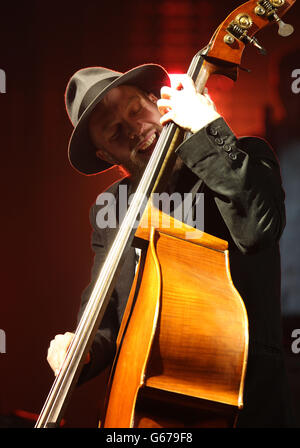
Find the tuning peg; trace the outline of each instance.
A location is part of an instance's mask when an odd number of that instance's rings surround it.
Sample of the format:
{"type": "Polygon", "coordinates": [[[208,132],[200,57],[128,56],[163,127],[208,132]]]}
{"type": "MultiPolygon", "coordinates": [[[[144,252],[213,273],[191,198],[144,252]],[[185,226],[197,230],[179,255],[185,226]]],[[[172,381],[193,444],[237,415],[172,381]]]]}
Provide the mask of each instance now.
{"type": "Polygon", "coordinates": [[[279,20],[278,25],[279,25],[278,34],[283,37],[285,37],[289,36],[294,32],[294,28],[292,25],[284,23],[282,20],[279,20]]]}
{"type": "Polygon", "coordinates": [[[266,55],[267,53],[266,49],[263,47],[261,45],[258,40],[254,37],[251,37],[247,35],[245,35],[244,38],[244,42],[247,42],[251,44],[257,48],[262,55],[266,55]]]}
{"type": "Polygon", "coordinates": [[[278,34],[283,37],[287,37],[291,35],[294,31],[294,27],[292,25],[288,24],[287,24],[280,19],[276,13],[274,13],[273,16],[277,23],[279,28],[278,29],[278,34]]]}
{"type": "Polygon", "coordinates": [[[257,39],[256,38],[252,38],[252,43],[251,41],[252,45],[253,45],[259,50],[260,54],[265,55],[267,54],[267,52],[265,48],[261,46],[257,39]]]}

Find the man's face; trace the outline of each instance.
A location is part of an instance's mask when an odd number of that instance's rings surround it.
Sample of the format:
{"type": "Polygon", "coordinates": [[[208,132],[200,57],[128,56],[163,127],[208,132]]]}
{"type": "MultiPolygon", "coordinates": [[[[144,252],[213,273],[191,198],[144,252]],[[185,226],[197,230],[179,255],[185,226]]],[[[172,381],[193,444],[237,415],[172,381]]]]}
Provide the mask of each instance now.
{"type": "Polygon", "coordinates": [[[161,116],[156,105],[156,97],[152,94],[146,94],[136,87],[132,86],[122,86],[112,89],[96,107],[90,116],[89,129],[91,138],[97,149],[97,156],[111,163],[121,164],[135,177],[140,175],[144,169],[152,153],[162,128],[159,120],[161,116]]]}

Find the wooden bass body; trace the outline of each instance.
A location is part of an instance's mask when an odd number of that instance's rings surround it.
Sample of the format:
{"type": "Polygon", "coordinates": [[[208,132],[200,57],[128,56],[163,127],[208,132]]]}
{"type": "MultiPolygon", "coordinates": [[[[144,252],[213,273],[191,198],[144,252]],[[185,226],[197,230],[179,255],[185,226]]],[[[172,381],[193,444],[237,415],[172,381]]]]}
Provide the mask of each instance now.
{"type": "Polygon", "coordinates": [[[244,304],[232,282],[230,274],[227,242],[183,224],[175,226],[173,218],[169,229],[161,229],[162,213],[158,212],[157,223],[151,227],[139,227],[136,237],[149,241],[147,251],[143,252],[128,301],[118,338],[118,347],[109,383],[105,414],[101,425],[106,428],[185,427],[233,427],[236,416],[243,405],[243,388],[247,361],[248,339],[248,321],[244,304]]]}

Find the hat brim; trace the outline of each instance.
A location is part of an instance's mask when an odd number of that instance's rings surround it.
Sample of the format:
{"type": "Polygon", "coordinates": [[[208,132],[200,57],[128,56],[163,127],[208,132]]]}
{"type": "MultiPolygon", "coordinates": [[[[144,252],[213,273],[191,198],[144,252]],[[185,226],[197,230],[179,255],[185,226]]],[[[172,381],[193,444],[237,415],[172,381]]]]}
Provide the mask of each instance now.
{"type": "Polygon", "coordinates": [[[85,175],[92,175],[97,174],[111,168],[112,165],[103,160],[99,159],[96,155],[96,149],[91,140],[89,135],[88,124],[90,114],[96,106],[112,88],[122,85],[133,85],[147,92],[153,93],[160,98],[160,90],[163,85],[170,85],[170,80],[168,75],[164,68],[156,64],[146,64],[134,68],[118,77],[114,80],[105,88],[99,92],[99,93],[83,113],[72,133],[69,141],[68,152],[69,161],[74,168],[85,175]]]}

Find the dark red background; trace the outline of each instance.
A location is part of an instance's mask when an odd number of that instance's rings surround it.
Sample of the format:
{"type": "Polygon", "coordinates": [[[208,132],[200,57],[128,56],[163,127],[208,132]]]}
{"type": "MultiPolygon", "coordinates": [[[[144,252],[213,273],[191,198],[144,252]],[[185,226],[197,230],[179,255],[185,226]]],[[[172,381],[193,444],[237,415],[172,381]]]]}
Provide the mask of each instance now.
{"type": "MultiPolygon", "coordinates": [[[[87,177],[80,175],[70,167],[67,157],[67,144],[72,128],[64,110],[64,89],[71,75],[84,66],[100,65],[123,71],[148,61],[162,64],[171,73],[185,73],[194,54],[207,43],[214,30],[241,1],[210,1],[198,0],[98,2],[61,1],[43,2],[30,0],[1,6],[0,31],[0,68],[6,71],[8,92],[0,94],[1,162],[1,202],[2,216],[0,328],[6,332],[6,354],[0,354],[0,414],[7,417],[18,409],[38,414],[52,385],[53,375],[45,360],[49,342],[56,333],[73,330],[82,291],[89,281],[92,258],[88,212],[97,195],[111,182],[113,173],[102,177],[97,176],[87,177]]],[[[251,70],[250,74],[242,71],[237,83],[218,78],[209,82],[210,92],[219,109],[237,135],[268,135],[276,150],[276,140],[266,127],[265,107],[272,105],[275,122],[281,121],[285,114],[276,82],[277,62],[281,55],[299,47],[300,14],[298,4],[286,15],[285,20],[295,25],[296,31],[292,37],[284,39],[279,37],[275,25],[261,31],[257,37],[268,50],[268,56],[261,56],[253,47],[244,52],[243,65],[251,70]]],[[[104,387],[105,374],[75,391],[65,416],[67,427],[82,427],[96,426],[98,409],[103,399],[104,387]]],[[[293,395],[299,398],[298,384],[300,356],[291,352],[290,328],[300,328],[300,320],[298,314],[285,316],[284,322],[287,329],[285,342],[293,395]]],[[[286,90],[290,92],[292,72],[288,71],[282,81],[286,90]]],[[[294,68],[300,68],[300,61],[295,59],[294,68]]]]}

